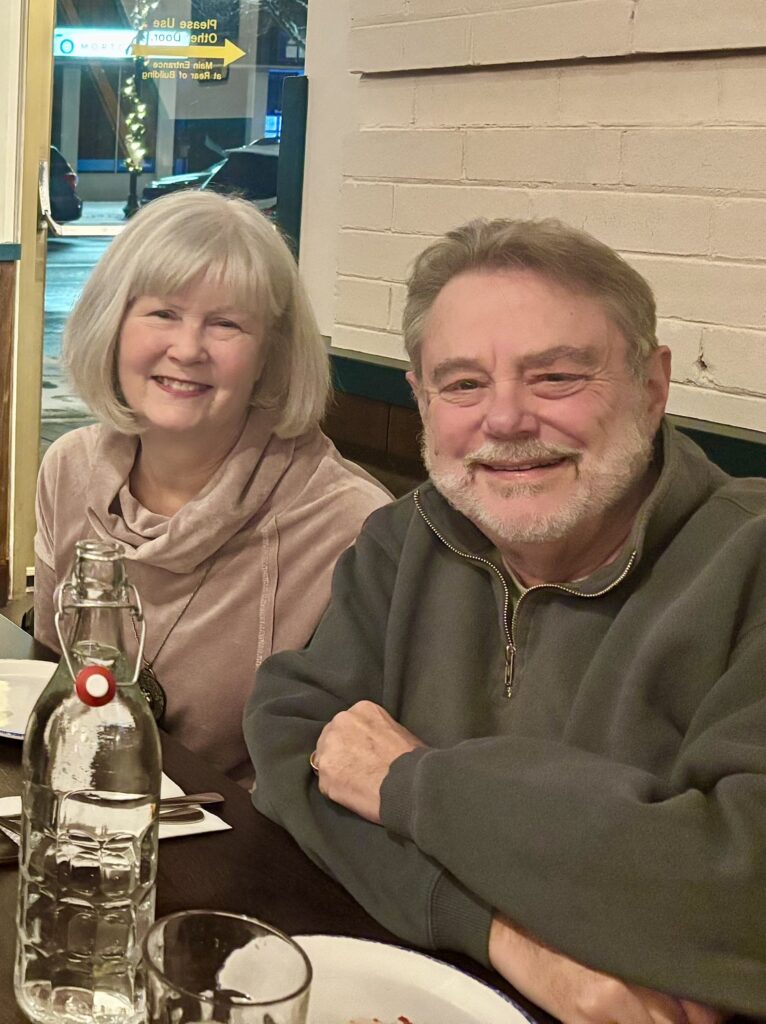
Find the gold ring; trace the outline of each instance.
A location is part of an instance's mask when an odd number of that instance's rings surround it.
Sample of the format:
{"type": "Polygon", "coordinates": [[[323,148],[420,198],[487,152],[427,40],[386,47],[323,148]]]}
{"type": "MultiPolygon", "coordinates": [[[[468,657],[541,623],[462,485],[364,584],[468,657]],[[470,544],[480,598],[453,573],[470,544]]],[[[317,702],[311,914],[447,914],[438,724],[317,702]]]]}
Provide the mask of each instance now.
{"type": "Polygon", "coordinates": [[[319,776],[319,766],[318,762],[316,758],[317,751],[315,750],[309,755],[309,763],[311,768],[315,775],[319,776]]]}

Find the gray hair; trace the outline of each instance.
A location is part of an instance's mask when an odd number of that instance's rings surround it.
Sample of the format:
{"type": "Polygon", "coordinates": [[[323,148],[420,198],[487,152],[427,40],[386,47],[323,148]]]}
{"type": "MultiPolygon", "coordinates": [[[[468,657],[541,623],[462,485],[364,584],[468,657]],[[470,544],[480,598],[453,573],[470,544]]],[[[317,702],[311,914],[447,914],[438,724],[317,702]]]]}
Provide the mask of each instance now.
{"type": "Polygon", "coordinates": [[[199,279],[214,284],[232,304],[261,322],[268,345],[266,364],[251,401],[254,406],[280,409],[275,431],[282,437],[296,437],[318,423],[324,412],[329,391],[329,359],[290,250],[270,221],[250,202],[213,193],[185,191],[161,198],[142,208],[112,242],[90,276],[70,316],[64,332],[63,355],[72,383],[95,416],[123,433],[140,433],[141,427],[122,396],[117,375],[117,353],[121,326],[132,301],[143,295],[169,296],[181,291],[199,279]]]}
{"type": "Polygon", "coordinates": [[[657,347],[655,303],[653,293],[644,278],[613,250],[590,235],[554,219],[534,221],[499,219],[490,221],[477,219],[451,231],[425,249],[417,258],[407,283],[408,291],[403,317],[404,342],[416,376],[421,376],[421,351],[424,327],[430,310],[440,291],[453,277],[466,272],[532,270],[549,280],[573,292],[587,294],[601,302],[607,314],[624,335],[628,346],[628,362],[635,375],[642,378],[649,353],[657,347]]]}

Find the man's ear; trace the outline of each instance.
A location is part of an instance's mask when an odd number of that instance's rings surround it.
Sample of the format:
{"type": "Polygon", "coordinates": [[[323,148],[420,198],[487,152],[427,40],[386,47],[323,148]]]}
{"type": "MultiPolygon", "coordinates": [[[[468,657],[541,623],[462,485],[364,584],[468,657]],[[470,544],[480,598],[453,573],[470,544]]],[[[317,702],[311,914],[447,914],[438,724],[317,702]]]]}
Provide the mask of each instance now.
{"type": "Polygon", "coordinates": [[[666,346],[659,346],[650,353],[645,370],[646,377],[647,409],[652,424],[657,429],[664,414],[668,398],[671,373],[671,350],[666,346]]]}
{"type": "Polygon", "coordinates": [[[411,370],[406,372],[405,377],[411,388],[414,397],[417,403],[422,418],[424,417],[427,407],[427,397],[421,381],[415,371],[411,370]]]}

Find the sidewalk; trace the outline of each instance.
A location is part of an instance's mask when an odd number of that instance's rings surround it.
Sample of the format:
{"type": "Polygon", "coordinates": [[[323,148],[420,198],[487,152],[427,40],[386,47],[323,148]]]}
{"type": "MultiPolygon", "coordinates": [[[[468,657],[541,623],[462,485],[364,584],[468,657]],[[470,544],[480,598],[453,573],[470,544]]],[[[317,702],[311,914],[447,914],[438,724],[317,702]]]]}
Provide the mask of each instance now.
{"type": "MultiPolygon", "coordinates": [[[[78,396],[74,394],[65,377],[61,363],[61,341],[66,320],[92,269],[111,240],[101,237],[49,238],[46,275],[43,373],[41,403],[41,451],[45,450],[50,443],[66,431],[93,421],[78,396]]],[[[122,202],[84,202],[80,224],[96,223],[125,224],[122,202]]]]}

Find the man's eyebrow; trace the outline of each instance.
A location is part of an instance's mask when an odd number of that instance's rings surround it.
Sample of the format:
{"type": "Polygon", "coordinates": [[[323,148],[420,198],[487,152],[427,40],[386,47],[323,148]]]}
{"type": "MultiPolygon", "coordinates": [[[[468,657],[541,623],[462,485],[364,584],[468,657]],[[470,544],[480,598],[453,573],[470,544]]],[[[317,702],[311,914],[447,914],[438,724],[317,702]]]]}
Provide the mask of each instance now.
{"type": "MultiPolygon", "coordinates": [[[[602,358],[599,350],[594,346],[581,346],[559,345],[522,357],[520,364],[521,370],[545,368],[561,361],[567,361],[587,369],[597,366],[602,358]]],[[[437,386],[448,376],[455,373],[468,372],[472,373],[485,372],[483,364],[480,360],[467,357],[454,357],[443,360],[436,364],[431,374],[431,382],[437,386]]]]}
{"type": "Polygon", "coordinates": [[[431,374],[432,383],[438,385],[450,374],[464,372],[483,372],[483,367],[479,360],[466,357],[457,357],[445,359],[436,364],[431,374]]]}
{"type": "Polygon", "coordinates": [[[560,361],[568,361],[584,368],[594,368],[600,361],[600,354],[597,348],[593,346],[575,346],[561,345],[546,349],[542,351],[524,356],[521,360],[522,369],[533,369],[549,367],[560,361]]]}

